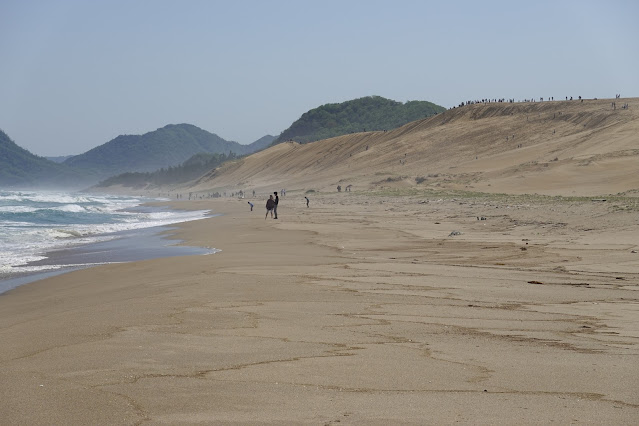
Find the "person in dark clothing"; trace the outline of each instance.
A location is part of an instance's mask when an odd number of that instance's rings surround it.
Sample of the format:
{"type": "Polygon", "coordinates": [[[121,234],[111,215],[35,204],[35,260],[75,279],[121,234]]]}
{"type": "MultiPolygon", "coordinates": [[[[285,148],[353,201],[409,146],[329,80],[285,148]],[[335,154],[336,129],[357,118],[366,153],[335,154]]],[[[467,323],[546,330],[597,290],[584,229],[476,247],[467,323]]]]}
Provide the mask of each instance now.
{"type": "Polygon", "coordinates": [[[273,210],[275,215],[274,219],[278,219],[277,213],[278,203],[279,205],[279,200],[278,193],[276,192],[274,192],[275,199],[274,200],[275,205],[273,210]]]}
{"type": "Polygon", "coordinates": [[[304,199],[305,197],[306,201],[307,209],[309,206],[309,202],[310,202],[309,198],[305,196],[304,199]]]}
{"type": "Polygon", "coordinates": [[[267,200],[266,207],[267,212],[266,213],[265,219],[268,217],[269,211],[271,214],[272,219],[273,217],[273,211],[275,207],[275,202],[272,195],[270,195],[269,198],[269,200],[267,200]]]}

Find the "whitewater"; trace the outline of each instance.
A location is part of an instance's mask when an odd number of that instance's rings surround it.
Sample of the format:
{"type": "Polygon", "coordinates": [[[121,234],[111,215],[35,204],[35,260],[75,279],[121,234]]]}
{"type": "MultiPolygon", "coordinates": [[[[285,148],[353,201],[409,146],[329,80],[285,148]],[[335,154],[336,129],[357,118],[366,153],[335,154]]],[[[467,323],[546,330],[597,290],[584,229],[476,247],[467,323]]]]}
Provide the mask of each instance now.
{"type": "MultiPolygon", "coordinates": [[[[0,282],[14,277],[48,271],[90,266],[94,264],[109,263],[109,256],[105,254],[104,259],[83,260],[80,264],[69,263],[63,256],[59,256],[60,262],[48,259],[47,253],[117,240],[121,240],[131,236],[133,232],[207,217],[208,211],[194,211],[164,210],[143,205],[144,203],[159,200],[136,197],[100,195],[93,195],[81,193],[30,191],[0,191],[0,282]]],[[[135,244],[131,238],[128,244],[135,244]]],[[[0,292],[4,291],[0,284],[0,292]]]]}

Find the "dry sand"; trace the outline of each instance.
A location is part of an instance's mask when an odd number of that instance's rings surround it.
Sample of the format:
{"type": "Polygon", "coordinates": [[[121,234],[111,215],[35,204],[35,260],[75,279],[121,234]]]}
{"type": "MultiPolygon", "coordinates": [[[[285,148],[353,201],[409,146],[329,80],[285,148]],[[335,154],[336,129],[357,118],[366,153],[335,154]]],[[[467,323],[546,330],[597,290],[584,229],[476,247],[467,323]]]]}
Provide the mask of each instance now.
{"type": "Polygon", "coordinates": [[[208,208],[225,215],[181,225],[178,235],[190,244],[222,249],[214,255],[172,258],[96,267],[26,285],[0,296],[0,424],[381,424],[635,424],[639,423],[639,253],[639,210],[636,199],[616,198],[604,202],[578,199],[414,193],[401,196],[356,192],[312,195],[310,209],[305,206],[302,192],[290,192],[281,202],[278,221],[263,218],[262,200],[251,213],[245,200],[219,200],[180,203],[191,208],[208,208]]]}
{"type": "Polygon", "coordinates": [[[389,131],[354,134],[306,145],[285,143],[219,168],[187,186],[161,189],[169,193],[258,191],[261,195],[252,214],[245,200],[224,199],[179,203],[182,207],[210,209],[225,215],[182,225],[177,235],[189,244],[222,249],[214,255],[173,258],[96,267],[26,285],[0,296],[0,424],[381,424],[639,424],[639,198],[638,158],[639,99],[616,100],[631,109],[612,109],[611,100],[475,105],[457,109],[389,131]],[[277,221],[263,218],[264,193],[287,187],[277,221]],[[354,184],[354,192],[335,194],[335,186],[354,184]],[[311,204],[307,209],[303,197],[312,188],[311,204]],[[586,198],[545,197],[533,193],[586,198]]]}
{"type": "Polygon", "coordinates": [[[523,103],[500,103],[476,104],[450,110],[436,116],[411,123],[393,131],[357,133],[308,144],[285,143],[228,164],[204,176],[194,185],[171,189],[184,192],[199,190],[203,192],[250,190],[266,193],[283,188],[334,192],[337,185],[353,185],[354,190],[379,190],[391,188],[450,189],[499,193],[587,196],[637,192],[639,188],[639,138],[639,98],[617,99],[618,108],[612,109],[612,99],[523,103]],[[629,109],[619,108],[627,102],[629,109]]]}

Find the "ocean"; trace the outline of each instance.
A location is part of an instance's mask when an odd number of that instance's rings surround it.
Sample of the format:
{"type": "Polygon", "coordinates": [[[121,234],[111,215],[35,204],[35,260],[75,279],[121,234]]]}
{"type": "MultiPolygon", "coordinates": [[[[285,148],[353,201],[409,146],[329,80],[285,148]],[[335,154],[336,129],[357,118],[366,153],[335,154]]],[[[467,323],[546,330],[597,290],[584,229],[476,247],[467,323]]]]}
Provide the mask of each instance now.
{"type": "Polygon", "coordinates": [[[30,281],[74,269],[107,263],[122,262],[168,256],[211,253],[215,250],[205,248],[176,246],[178,242],[162,238],[159,234],[172,224],[201,219],[209,216],[207,211],[192,211],[170,210],[146,206],[143,203],[159,200],[138,197],[99,195],[49,191],[0,191],[0,293],[30,281]]]}

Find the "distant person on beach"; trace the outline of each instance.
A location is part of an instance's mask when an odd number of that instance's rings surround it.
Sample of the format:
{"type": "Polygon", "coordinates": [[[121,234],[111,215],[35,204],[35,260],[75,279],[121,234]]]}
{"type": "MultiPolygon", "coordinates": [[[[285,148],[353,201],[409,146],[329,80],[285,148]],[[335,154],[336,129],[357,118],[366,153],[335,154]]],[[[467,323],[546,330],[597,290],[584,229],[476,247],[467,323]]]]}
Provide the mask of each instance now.
{"type": "Polygon", "coordinates": [[[267,212],[266,213],[265,220],[268,216],[269,212],[271,213],[271,217],[273,218],[273,211],[275,207],[275,200],[273,199],[273,195],[269,195],[269,200],[267,200],[266,207],[267,212]]]}
{"type": "Polygon", "coordinates": [[[309,202],[310,202],[309,198],[305,196],[304,199],[305,197],[307,208],[309,207],[309,202]]]}
{"type": "Polygon", "coordinates": [[[274,211],[274,215],[275,215],[274,219],[278,219],[277,213],[278,203],[279,205],[279,200],[278,193],[276,192],[274,192],[275,198],[274,203],[275,203],[273,211],[274,211]]]}
{"type": "Polygon", "coordinates": [[[253,206],[254,208],[253,202],[252,204],[249,200],[248,204],[250,205],[250,211],[253,211],[253,206]]]}

